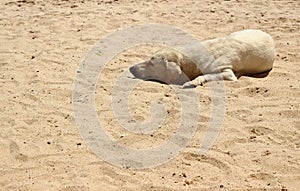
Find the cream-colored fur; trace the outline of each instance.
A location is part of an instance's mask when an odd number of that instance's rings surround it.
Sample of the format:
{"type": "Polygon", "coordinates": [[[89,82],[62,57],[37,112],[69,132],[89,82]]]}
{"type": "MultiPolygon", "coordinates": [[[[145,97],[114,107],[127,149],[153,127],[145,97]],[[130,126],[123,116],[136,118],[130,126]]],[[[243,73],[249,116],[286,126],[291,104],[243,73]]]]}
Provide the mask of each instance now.
{"type": "Polygon", "coordinates": [[[211,57],[214,59],[201,59],[196,61],[196,62],[176,50],[167,48],[157,52],[152,56],[150,60],[135,65],[130,68],[131,73],[138,78],[146,80],[155,80],[170,84],[183,84],[183,88],[187,88],[202,85],[206,82],[218,80],[229,80],[233,81],[242,75],[253,76],[266,76],[272,68],[275,57],[275,45],[271,36],[266,33],[259,30],[245,30],[230,34],[229,36],[209,40],[202,42],[203,47],[207,49],[207,52],[202,55],[196,55],[205,58],[211,57]]]}

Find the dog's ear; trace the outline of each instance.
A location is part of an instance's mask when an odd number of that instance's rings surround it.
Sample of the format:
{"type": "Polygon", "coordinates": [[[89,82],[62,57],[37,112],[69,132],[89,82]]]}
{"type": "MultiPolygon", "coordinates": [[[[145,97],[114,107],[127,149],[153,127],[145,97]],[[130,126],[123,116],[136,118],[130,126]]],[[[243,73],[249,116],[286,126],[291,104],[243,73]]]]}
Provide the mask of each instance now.
{"type": "Polygon", "coordinates": [[[172,83],[173,82],[175,82],[178,77],[182,74],[182,71],[179,65],[173,62],[167,62],[167,77],[168,81],[172,83]]]}

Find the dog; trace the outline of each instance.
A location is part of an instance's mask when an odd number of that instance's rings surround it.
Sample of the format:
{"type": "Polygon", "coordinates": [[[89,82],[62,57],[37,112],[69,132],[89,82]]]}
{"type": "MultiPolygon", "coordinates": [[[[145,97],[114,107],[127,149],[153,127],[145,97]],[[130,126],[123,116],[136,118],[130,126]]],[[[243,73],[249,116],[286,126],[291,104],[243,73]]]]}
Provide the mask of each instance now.
{"type": "Polygon", "coordinates": [[[162,82],[168,84],[172,84],[183,85],[183,88],[190,88],[200,86],[210,81],[225,80],[235,81],[241,76],[266,77],[272,69],[275,58],[275,43],[270,35],[260,30],[251,30],[250,29],[232,33],[225,37],[208,40],[202,42],[203,47],[207,50],[205,54],[203,51],[194,51],[191,56],[188,57],[179,51],[171,48],[165,48],[158,51],[148,60],[130,67],[129,70],[133,75],[134,77],[145,80],[152,80],[162,82]],[[190,57],[201,58],[196,60],[190,57]],[[211,57],[214,59],[207,59],[211,57]]]}

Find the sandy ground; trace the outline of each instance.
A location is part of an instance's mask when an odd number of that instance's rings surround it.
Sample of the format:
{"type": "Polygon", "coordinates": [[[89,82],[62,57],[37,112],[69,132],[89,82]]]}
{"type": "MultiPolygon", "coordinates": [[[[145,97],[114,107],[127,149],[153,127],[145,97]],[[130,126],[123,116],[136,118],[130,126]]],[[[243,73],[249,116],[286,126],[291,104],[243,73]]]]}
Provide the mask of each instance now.
{"type": "MultiPolygon", "coordinates": [[[[74,0],[22,0],[18,1],[2,0],[0,4],[0,90],[1,94],[0,119],[0,190],[59,190],[63,191],[110,190],[292,190],[298,190],[300,185],[300,79],[298,75],[300,71],[300,33],[300,0],[188,0],[184,1],[174,0],[155,1],[111,0],[100,1],[74,0]],[[200,108],[196,134],[184,151],[171,161],[158,167],[137,171],[113,166],[95,155],[86,145],[77,128],[73,114],[72,99],[73,83],[78,67],[88,51],[98,40],[117,29],[133,25],[140,23],[160,23],[169,24],[185,30],[202,40],[223,36],[235,31],[249,28],[265,30],[273,37],[277,45],[277,56],[274,68],[268,77],[260,79],[241,77],[237,82],[226,82],[226,116],[219,136],[213,147],[204,155],[199,154],[198,149],[209,122],[211,114],[211,98],[209,86],[196,87],[200,108]]],[[[111,91],[117,76],[133,64],[144,59],[159,47],[146,46],[141,48],[133,48],[119,55],[107,65],[97,83],[96,96],[96,110],[105,130],[109,136],[123,146],[139,149],[159,145],[169,138],[180,122],[180,103],[176,94],[170,86],[151,82],[141,82],[129,99],[131,113],[135,119],[142,121],[149,119],[150,113],[149,107],[152,101],[157,99],[164,103],[168,114],[160,129],[150,135],[137,135],[127,132],[121,128],[111,109],[111,91]]]]}

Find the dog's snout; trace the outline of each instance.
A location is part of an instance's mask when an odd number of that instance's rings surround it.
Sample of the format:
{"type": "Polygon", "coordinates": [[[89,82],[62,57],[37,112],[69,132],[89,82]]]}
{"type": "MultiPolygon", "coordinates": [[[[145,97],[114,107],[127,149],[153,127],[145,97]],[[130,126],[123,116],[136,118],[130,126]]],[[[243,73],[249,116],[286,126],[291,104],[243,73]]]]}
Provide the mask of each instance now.
{"type": "Polygon", "coordinates": [[[140,79],[145,79],[146,76],[148,76],[149,70],[148,66],[147,68],[148,61],[134,65],[129,68],[129,72],[130,70],[131,74],[135,75],[133,76],[140,79]]]}
{"type": "Polygon", "coordinates": [[[137,73],[136,72],[136,68],[133,66],[132,65],[129,69],[129,71],[133,74],[137,73]]]}
{"type": "Polygon", "coordinates": [[[129,66],[129,70],[132,74],[134,71],[134,69],[132,65],[130,68],[129,66]]]}
{"type": "Polygon", "coordinates": [[[131,75],[132,73],[134,77],[139,78],[141,77],[138,67],[135,65],[133,67],[132,65],[129,69],[129,70],[131,73],[131,75]]]}

